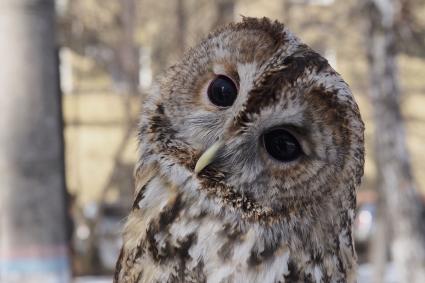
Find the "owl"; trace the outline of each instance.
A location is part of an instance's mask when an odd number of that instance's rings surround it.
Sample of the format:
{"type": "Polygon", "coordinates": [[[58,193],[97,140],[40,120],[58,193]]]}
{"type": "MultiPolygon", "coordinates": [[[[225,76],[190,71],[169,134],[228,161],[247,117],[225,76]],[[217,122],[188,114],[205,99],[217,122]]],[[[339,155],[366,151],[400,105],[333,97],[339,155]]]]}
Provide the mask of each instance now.
{"type": "Polygon", "coordinates": [[[144,103],[139,126],[139,151],[135,172],[135,200],[123,230],[123,245],[116,265],[115,282],[206,282],[210,283],[229,282],[355,282],[356,260],[352,231],[356,202],[355,192],[363,174],[364,158],[364,126],[356,103],[348,86],[336,71],[331,68],[327,60],[304,44],[281,23],[267,19],[243,18],[241,22],[231,24],[211,33],[198,45],[186,53],[180,62],[169,68],[159,80],[144,103]]]}

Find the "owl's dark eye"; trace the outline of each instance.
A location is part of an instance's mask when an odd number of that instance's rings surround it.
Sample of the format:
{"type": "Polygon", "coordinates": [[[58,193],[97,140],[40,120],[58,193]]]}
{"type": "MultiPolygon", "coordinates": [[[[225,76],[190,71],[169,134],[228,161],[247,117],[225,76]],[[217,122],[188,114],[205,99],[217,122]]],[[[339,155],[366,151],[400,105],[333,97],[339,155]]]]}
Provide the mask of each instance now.
{"type": "Polygon", "coordinates": [[[284,162],[289,162],[294,160],[298,158],[302,153],[302,149],[296,138],[292,134],[287,131],[283,129],[275,129],[270,131],[263,134],[263,143],[266,150],[272,157],[279,161],[284,162]]]}
{"type": "Polygon", "coordinates": [[[238,90],[236,86],[233,81],[229,78],[223,75],[219,75],[211,82],[208,88],[208,97],[211,102],[217,106],[223,107],[227,107],[232,105],[236,99],[238,90]]]}

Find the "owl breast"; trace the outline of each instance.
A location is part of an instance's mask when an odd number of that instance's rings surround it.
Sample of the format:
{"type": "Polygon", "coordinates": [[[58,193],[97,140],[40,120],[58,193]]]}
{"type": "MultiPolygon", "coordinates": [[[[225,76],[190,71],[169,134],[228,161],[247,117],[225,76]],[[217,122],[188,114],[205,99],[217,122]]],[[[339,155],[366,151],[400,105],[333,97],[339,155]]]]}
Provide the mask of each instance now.
{"type": "Polygon", "coordinates": [[[320,259],[312,260],[312,255],[305,249],[300,247],[297,242],[261,225],[237,220],[237,215],[223,211],[222,206],[190,192],[190,181],[186,182],[186,191],[173,183],[163,174],[149,178],[138,193],[124,233],[124,244],[117,267],[116,282],[246,282],[334,282],[345,277],[338,263],[338,258],[333,254],[322,254],[320,259]]]}

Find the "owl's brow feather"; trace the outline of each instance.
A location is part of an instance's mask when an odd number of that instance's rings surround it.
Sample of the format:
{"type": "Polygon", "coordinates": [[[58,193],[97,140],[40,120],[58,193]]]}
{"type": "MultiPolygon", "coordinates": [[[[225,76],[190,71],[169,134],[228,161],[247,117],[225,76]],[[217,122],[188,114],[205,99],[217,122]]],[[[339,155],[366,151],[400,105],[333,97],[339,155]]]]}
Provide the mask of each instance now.
{"type": "Polygon", "coordinates": [[[248,99],[245,103],[240,112],[235,117],[232,130],[238,131],[244,128],[252,119],[252,114],[258,114],[261,110],[274,104],[280,99],[281,89],[283,85],[293,85],[299,77],[303,75],[307,69],[313,69],[318,73],[323,69],[329,66],[327,60],[315,52],[303,45],[301,49],[293,54],[282,59],[281,64],[286,66],[283,68],[269,67],[269,69],[265,68],[264,74],[254,82],[254,86],[248,95],[248,99]]]}

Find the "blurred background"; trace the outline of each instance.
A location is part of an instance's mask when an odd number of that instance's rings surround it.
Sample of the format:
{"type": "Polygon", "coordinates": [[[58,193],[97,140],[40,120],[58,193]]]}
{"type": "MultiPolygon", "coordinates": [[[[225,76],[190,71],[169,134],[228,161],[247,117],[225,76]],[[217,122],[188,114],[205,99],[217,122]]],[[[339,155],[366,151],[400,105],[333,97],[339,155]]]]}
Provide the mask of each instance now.
{"type": "Polygon", "coordinates": [[[425,282],[425,109],[425,1],[419,0],[181,0],[164,1],[142,0],[0,0],[0,282],[111,282],[115,262],[120,246],[120,230],[131,205],[133,189],[132,173],[136,157],[136,128],[139,110],[156,76],[177,60],[185,50],[207,35],[209,31],[228,22],[241,20],[241,16],[268,17],[282,21],[305,42],[324,56],[351,86],[366,125],[367,156],[363,183],[358,192],[358,209],[355,224],[355,239],[359,260],[359,282],[425,282]]]}

